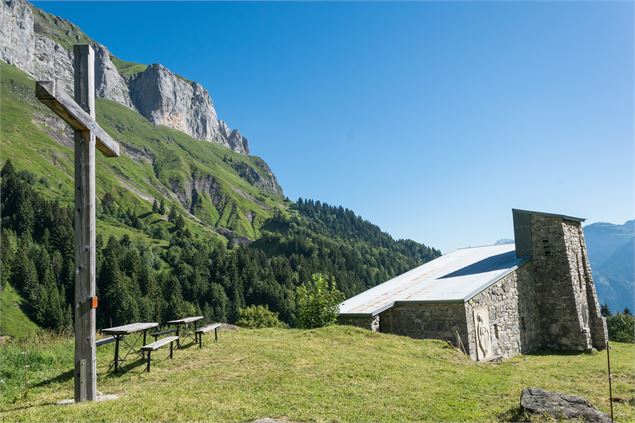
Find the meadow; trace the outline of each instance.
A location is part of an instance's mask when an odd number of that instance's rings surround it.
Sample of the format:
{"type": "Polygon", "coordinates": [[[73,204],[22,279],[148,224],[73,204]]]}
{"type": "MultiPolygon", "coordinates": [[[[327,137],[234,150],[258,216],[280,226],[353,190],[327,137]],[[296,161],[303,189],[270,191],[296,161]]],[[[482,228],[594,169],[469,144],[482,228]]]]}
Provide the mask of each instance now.
{"type": "MultiPolygon", "coordinates": [[[[167,359],[167,348],[155,353],[151,372],[146,374],[142,360],[130,361],[121,374],[106,373],[113,351],[113,343],[98,349],[98,392],[119,395],[118,400],[60,406],[55,403],[73,396],[72,366],[73,338],[41,334],[28,339],[12,341],[0,346],[1,390],[0,421],[250,421],[262,417],[287,418],[292,421],[507,421],[520,419],[518,406],[521,389],[531,386],[582,396],[607,413],[609,408],[605,352],[566,354],[545,353],[515,357],[500,364],[474,362],[442,341],[415,339],[371,332],[351,327],[333,326],[316,330],[270,329],[222,331],[216,344],[208,335],[201,350],[190,344],[175,352],[174,360],[167,359]]],[[[611,353],[614,376],[615,416],[617,421],[635,421],[635,345],[614,343],[611,353]]]]}

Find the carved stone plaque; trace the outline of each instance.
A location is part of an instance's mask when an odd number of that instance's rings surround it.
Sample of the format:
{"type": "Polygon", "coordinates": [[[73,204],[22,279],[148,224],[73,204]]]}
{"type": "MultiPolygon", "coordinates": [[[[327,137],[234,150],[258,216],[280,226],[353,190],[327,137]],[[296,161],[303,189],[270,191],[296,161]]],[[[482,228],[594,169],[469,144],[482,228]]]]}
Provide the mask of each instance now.
{"type": "Polygon", "coordinates": [[[473,309],[475,329],[476,339],[476,343],[477,361],[481,361],[487,358],[491,355],[491,337],[489,321],[489,315],[487,307],[478,307],[473,309]]]}

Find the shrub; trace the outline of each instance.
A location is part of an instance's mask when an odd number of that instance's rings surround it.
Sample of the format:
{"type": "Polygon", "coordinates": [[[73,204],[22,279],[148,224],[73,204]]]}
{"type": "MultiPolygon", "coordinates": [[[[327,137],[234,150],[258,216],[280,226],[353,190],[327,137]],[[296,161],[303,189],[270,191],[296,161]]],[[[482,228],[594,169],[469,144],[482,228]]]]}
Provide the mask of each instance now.
{"type": "Polygon", "coordinates": [[[635,343],[635,316],[625,313],[619,313],[607,317],[607,327],[610,341],[635,343]]]}
{"type": "Polygon", "coordinates": [[[239,309],[239,317],[236,323],[239,326],[250,328],[283,327],[285,325],[278,319],[278,313],[269,310],[267,306],[256,305],[246,307],[239,309]]]}
{"type": "Polygon", "coordinates": [[[313,274],[312,280],[300,286],[296,290],[296,294],[297,326],[303,328],[316,328],[330,325],[336,322],[339,303],[344,300],[344,294],[337,289],[334,278],[327,279],[321,274],[313,274]]]}

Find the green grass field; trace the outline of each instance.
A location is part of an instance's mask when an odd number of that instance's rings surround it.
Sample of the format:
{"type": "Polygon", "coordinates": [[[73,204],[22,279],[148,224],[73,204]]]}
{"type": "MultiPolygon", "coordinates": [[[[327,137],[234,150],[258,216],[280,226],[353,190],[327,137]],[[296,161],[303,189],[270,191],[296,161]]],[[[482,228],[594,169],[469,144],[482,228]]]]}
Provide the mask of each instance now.
{"type": "MultiPolygon", "coordinates": [[[[503,421],[516,417],[520,393],[524,387],[535,386],[582,396],[604,411],[609,409],[605,353],[562,355],[543,354],[517,357],[500,364],[483,364],[473,362],[441,341],[419,340],[370,332],[355,328],[335,326],[317,330],[274,329],[223,331],[217,344],[207,336],[202,351],[193,346],[176,351],[173,361],[167,360],[167,349],[157,352],[151,373],[145,373],[143,363],[138,361],[127,367],[126,372],[116,376],[105,373],[113,348],[112,344],[100,348],[98,354],[98,391],[121,396],[117,401],[61,406],[54,403],[72,397],[72,339],[41,338],[35,343],[13,343],[0,347],[3,393],[0,405],[0,421],[137,421],[248,421],[262,417],[286,417],[294,421],[503,421]],[[25,358],[28,362],[28,385],[24,385],[25,358]]],[[[612,353],[615,396],[627,401],[635,396],[635,345],[615,344],[612,353]]],[[[624,401],[615,404],[616,420],[635,421],[635,408],[624,401]]]]}

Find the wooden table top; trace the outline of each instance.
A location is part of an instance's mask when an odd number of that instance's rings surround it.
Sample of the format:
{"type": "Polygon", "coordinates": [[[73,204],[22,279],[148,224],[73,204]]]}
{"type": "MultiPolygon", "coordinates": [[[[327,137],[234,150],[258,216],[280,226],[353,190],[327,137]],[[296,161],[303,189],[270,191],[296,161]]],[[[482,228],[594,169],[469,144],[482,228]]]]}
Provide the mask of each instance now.
{"type": "Polygon", "coordinates": [[[200,320],[204,318],[204,316],[195,316],[191,317],[188,317],[180,319],[168,321],[167,324],[180,324],[189,323],[200,320]]]}
{"type": "Polygon", "coordinates": [[[158,323],[152,322],[143,322],[139,323],[134,323],[121,326],[104,329],[103,328],[102,333],[109,334],[129,334],[153,328],[158,326],[158,323]]]}

